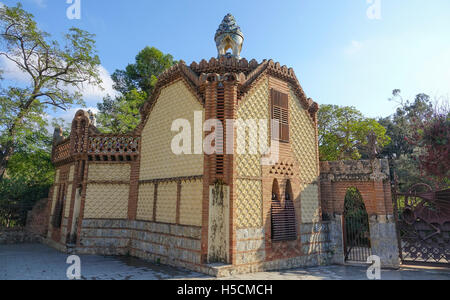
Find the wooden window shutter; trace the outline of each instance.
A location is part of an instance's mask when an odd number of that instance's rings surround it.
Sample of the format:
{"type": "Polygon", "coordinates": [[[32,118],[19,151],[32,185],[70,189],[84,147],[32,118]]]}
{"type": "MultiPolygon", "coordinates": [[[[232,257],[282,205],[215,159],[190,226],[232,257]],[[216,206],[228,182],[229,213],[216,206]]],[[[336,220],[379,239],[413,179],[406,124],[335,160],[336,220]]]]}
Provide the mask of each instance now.
{"type": "Polygon", "coordinates": [[[271,207],[271,237],[273,241],[281,241],[283,233],[284,226],[283,217],[283,209],[281,205],[281,202],[279,198],[279,189],[278,182],[275,180],[273,184],[272,192],[271,207]]]}
{"type": "Polygon", "coordinates": [[[290,183],[289,181],[288,185],[288,192],[286,193],[284,205],[279,198],[279,191],[277,182],[274,182],[272,195],[271,210],[271,229],[272,241],[277,242],[288,241],[292,241],[297,239],[296,221],[296,217],[294,203],[292,199],[290,183]]]}
{"type": "Polygon", "coordinates": [[[283,93],[273,89],[271,91],[271,101],[272,107],[271,111],[273,120],[277,120],[279,124],[279,141],[288,143],[290,141],[289,126],[289,101],[288,94],[283,93]]]}
{"type": "Polygon", "coordinates": [[[287,240],[296,240],[297,238],[296,218],[295,209],[294,203],[292,197],[292,191],[290,186],[290,182],[289,182],[285,196],[285,200],[284,215],[285,221],[284,226],[285,224],[284,233],[284,239],[287,240]]]}

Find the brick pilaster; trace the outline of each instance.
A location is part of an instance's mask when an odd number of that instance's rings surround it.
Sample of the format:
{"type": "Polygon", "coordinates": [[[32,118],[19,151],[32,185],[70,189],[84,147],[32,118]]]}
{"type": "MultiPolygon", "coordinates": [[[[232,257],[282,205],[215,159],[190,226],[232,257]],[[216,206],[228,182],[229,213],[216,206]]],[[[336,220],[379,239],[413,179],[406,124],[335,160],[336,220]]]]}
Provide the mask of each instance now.
{"type": "Polygon", "coordinates": [[[137,216],[137,210],[139,194],[139,187],[140,165],[140,159],[137,159],[137,160],[131,163],[130,180],[129,198],[128,207],[128,219],[131,220],[136,220],[137,216]]]}
{"type": "MultiPolygon", "coordinates": [[[[234,154],[226,154],[225,157],[224,181],[229,187],[229,234],[230,232],[229,241],[229,258],[231,263],[236,265],[236,257],[235,257],[237,242],[236,234],[237,230],[235,222],[235,207],[236,197],[234,187],[236,175],[235,160],[234,154]]],[[[238,99],[238,90],[236,81],[227,81],[224,83],[225,89],[225,120],[236,120],[236,107],[238,99]]],[[[224,129],[225,133],[224,138],[225,141],[224,146],[224,151],[231,146],[227,144],[227,137],[231,134],[235,137],[235,132],[226,132],[227,125],[224,122],[224,129]]],[[[236,150],[235,142],[232,149],[236,150]]]]}
{"type": "MultiPolygon", "coordinates": [[[[202,263],[206,263],[208,256],[209,220],[209,191],[210,185],[214,184],[211,174],[211,168],[212,170],[214,156],[204,154],[204,166],[203,189],[202,218],[202,228],[201,251],[201,255],[202,263]]],[[[205,82],[205,120],[211,119],[215,118],[215,110],[216,106],[215,103],[217,82],[205,82]]],[[[204,138],[205,136],[210,133],[204,133],[204,138]]]]}

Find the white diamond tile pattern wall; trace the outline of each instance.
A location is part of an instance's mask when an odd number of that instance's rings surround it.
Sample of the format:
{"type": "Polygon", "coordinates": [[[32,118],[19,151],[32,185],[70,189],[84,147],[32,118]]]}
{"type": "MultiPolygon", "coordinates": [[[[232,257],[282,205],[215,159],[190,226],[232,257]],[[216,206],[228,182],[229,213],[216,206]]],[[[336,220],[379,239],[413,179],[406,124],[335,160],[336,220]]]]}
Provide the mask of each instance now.
{"type": "Polygon", "coordinates": [[[237,179],[237,226],[239,229],[254,228],[258,228],[262,227],[262,182],[257,180],[243,180],[237,179]]]}
{"type": "Polygon", "coordinates": [[[129,185],[123,184],[119,184],[115,185],[111,184],[89,184],[87,188],[87,192],[84,215],[84,219],[128,219],[128,214],[129,185]]]}
{"type": "Polygon", "coordinates": [[[58,168],[56,171],[55,180],[55,184],[59,183],[60,175],[60,171],[58,168]]]}
{"type": "MultiPolygon", "coordinates": [[[[237,118],[244,121],[255,120],[259,127],[259,120],[270,120],[269,109],[269,86],[268,79],[264,78],[242,101],[237,112],[237,118]]],[[[260,177],[262,172],[261,165],[261,156],[259,146],[257,150],[259,154],[250,154],[249,144],[250,138],[249,131],[247,131],[246,138],[246,154],[236,154],[238,176],[245,177],[260,177]]],[[[259,138],[257,137],[258,145],[259,143],[259,138]]],[[[266,134],[267,138],[268,140],[268,135],[266,134]]]]}
{"type": "Polygon", "coordinates": [[[302,219],[302,223],[314,223],[319,221],[319,205],[318,201],[319,197],[319,189],[317,185],[312,184],[308,185],[302,184],[301,191],[301,197],[302,219]]]}
{"type": "Polygon", "coordinates": [[[64,216],[67,218],[69,217],[70,211],[72,200],[72,185],[69,185],[67,189],[66,199],[65,208],[64,216]]]}
{"type": "Polygon", "coordinates": [[[317,152],[316,135],[315,126],[308,112],[304,110],[295,94],[291,90],[290,97],[290,110],[291,124],[290,128],[291,134],[291,142],[294,154],[300,165],[300,177],[302,184],[301,202],[302,214],[302,223],[308,223],[318,221],[319,213],[319,195],[317,185],[312,183],[317,183],[319,171],[317,152]]]}
{"type": "Polygon", "coordinates": [[[69,177],[68,181],[71,182],[74,180],[74,176],[75,168],[73,164],[70,168],[69,173],[69,177]]]}
{"type": "Polygon", "coordinates": [[[129,164],[89,164],[89,173],[88,177],[89,181],[130,181],[130,172],[131,168],[129,164]]]}
{"type": "Polygon", "coordinates": [[[172,182],[170,183],[160,183],[158,186],[157,204],[156,213],[156,222],[160,222],[164,223],[175,224],[176,222],[176,216],[177,194],[177,182],[172,182]]]}
{"type": "Polygon", "coordinates": [[[202,226],[202,206],[203,184],[203,180],[197,180],[195,181],[188,181],[182,183],[181,193],[180,210],[180,225],[202,226]]]}
{"type": "Polygon", "coordinates": [[[138,220],[147,221],[153,221],[154,196],[154,184],[141,184],[139,188],[139,195],[137,213],[137,218],[138,220]]]}
{"type": "Polygon", "coordinates": [[[317,154],[316,135],[315,126],[308,112],[304,109],[293,92],[291,90],[290,97],[290,112],[291,124],[290,128],[291,138],[291,143],[296,157],[300,165],[301,170],[300,174],[302,182],[311,183],[318,179],[319,170],[317,154]]]}
{"type": "Polygon", "coordinates": [[[197,111],[203,112],[203,120],[204,118],[203,107],[188,89],[182,81],[178,81],[173,84],[163,89],[149,117],[149,119],[142,133],[141,168],[140,180],[146,180],[190,176],[203,174],[203,155],[191,154],[193,155],[175,155],[172,150],[171,145],[173,138],[180,132],[171,132],[173,121],[180,119],[188,120],[191,126],[192,152],[194,147],[194,112],[197,111]]]}

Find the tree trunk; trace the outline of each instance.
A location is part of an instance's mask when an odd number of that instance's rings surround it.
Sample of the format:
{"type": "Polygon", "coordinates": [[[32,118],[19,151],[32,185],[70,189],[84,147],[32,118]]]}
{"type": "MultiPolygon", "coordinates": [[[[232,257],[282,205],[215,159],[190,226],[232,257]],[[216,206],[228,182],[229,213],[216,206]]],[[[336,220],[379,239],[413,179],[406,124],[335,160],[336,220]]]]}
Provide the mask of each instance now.
{"type": "Polygon", "coordinates": [[[0,166],[0,180],[2,180],[5,173],[6,169],[5,167],[0,166]]]}
{"type": "Polygon", "coordinates": [[[8,147],[6,151],[7,152],[0,156],[0,180],[2,180],[6,171],[8,164],[8,163],[13,152],[14,151],[12,147],[8,147]]]}

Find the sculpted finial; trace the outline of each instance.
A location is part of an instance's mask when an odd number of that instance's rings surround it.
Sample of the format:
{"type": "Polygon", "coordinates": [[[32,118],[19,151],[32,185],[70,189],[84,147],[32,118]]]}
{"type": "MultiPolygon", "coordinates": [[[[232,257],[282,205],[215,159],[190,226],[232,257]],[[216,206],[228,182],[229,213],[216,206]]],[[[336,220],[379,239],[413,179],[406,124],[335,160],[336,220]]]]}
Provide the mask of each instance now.
{"type": "Polygon", "coordinates": [[[63,129],[59,126],[57,127],[55,127],[53,137],[53,145],[57,145],[58,144],[64,140],[63,133],[63,129]]]}
{"type": "Polygon", "coordinates": [[[216,33],[215,37],[215,41],[217,46],[219,59],[222,56],[231,56],[240,59],[240,55],[242,48],[244,40],[244,36],[240,28],[237,24],[235,18],[231,14],[227,14],[220,25],[216,33]],[[232,49],[232,54],[227,54],[227,50],[232,49]]]}

